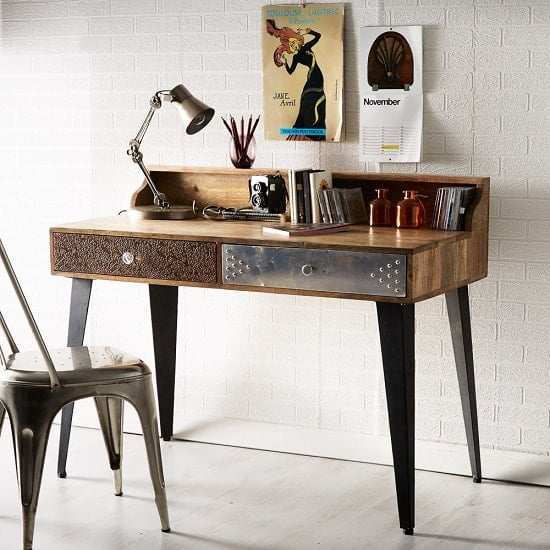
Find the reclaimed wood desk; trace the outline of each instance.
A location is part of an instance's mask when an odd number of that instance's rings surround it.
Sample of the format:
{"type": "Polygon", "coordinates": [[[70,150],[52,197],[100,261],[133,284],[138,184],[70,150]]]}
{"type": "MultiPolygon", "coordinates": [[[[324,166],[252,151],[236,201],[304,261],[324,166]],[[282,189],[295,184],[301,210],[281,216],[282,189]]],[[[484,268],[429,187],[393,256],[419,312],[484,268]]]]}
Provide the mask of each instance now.
{"type": "MultiPolygon", "coordinates": [[[[473,478],[478,483],[481,479],[481,470],[468,293],[468,284],[487,276],[489,178],[417,175],[333,173],[334,186],[361,187],[366,201],[373,199],[377,187],[389,188],[391,201],[401,200],[404,189],[415,189],[425,196],[427,219],[431,220],[437,187],[460,185],[476,186],[476,200],[467,211],[465,231],[443,231],[355,225],[350,232],[291,238],[263,234],[261,222],[208,220],[200,217],[183,221],[133,221],[126,214],[51,227],[51,273],[72,278],[68,345],[82,345],[93,279],[146,283],[149,288],[161,432],[166,441],[172,437],[178,300],[178,285],[376,301],[393,454],[400,525],[406,534],[413,534],[415,467],[414,441],[415,393],[415,303],[444,293],[446,299],[473,478]]],[[[161,167],[150,170],[156,185],[173,204],[190,204],[195,199],[198,210],[209,204],[240,207],[248,203],[248,176],[270,171],[196,168],[161,167]]],[[[63,414],[58,472],[64,476],[72,409],[65,408],[63,414]]],[[[152,203],[145,183],[132,197],[131,206],[152,203]]]]}

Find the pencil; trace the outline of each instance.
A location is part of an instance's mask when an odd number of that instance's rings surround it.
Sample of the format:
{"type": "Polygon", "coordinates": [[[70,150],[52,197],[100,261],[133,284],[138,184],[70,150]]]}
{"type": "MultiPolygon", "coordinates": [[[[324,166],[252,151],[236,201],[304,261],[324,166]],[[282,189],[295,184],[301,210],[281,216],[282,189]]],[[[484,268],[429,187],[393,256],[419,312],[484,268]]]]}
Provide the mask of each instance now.
{"type": "Polygon", "coordinates": [[[244,151],[247,151],[248,147],[253,136],[259,121],[260,117],[261,116],[258,116],[249,134],[248,134],[246,142],[244,146],[244,151]]]}
{"type": "Polygon", "coordinates": [[[231,129],[229,126],[229,125],[226,120],[222,117],[221,118],[225,126],[229,132],[232,137],[233,135],[231,129]]]}
{"type": "Polygon", "coordinates": [[[242,145],[240,141],[236,124],[235,120],[233,116],[230,116],[231,125],[234,144],[235,144],[236,152],[238,157],[241,158],[243,153],[242,149],[242,145]]]}

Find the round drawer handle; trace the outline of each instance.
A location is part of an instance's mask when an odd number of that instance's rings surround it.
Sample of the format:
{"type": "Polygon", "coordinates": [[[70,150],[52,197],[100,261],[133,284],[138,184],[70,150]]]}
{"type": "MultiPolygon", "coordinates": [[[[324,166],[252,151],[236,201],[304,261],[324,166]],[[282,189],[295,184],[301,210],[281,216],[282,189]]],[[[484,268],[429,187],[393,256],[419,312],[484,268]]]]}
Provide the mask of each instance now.
{"type": "Polygon", "coordinates": [[[303,275],[307,277],[311,276],[313,273],[313,266],[309,264],[306,264],[302,266],[301,270],[303,275]]]}
{"type": "Polygon", "coordinates": [[[134,254],[131,252],[127,251],[123,253],[121,257],[124,264],[129,265],[131,265],[134,261],[134,254]]]}

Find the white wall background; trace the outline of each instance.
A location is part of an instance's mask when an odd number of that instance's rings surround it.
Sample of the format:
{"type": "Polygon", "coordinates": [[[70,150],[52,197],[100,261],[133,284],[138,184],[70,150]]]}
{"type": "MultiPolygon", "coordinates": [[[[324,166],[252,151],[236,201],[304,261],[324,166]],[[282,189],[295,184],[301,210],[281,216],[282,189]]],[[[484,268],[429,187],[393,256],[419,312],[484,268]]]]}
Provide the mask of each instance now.
{"type": "MultiPolygon", "coordinates": [[[[550,8],[545,0],[352,0],[345,3],[346,141],[336,144],[265,142],[259,127],[257,167],[284,169],[309,165],[344,171],[392,171],[490,176],[492,185],[489,278],[470,287],[481,435],[483,447],[550,456],[550,170],[548,150],[550,138],[550,8]],[[365,25],[423,25],[425,102],[424,162],[404,165],[367,165],[359,161],[357,61],[359,28],[365,25]]],[[[49,344],[65,344],[70,280],[50,276],[48,227],[68,221],[113,214],[125,208],[142,178],[124,152],[144,119],[152,93],[182,83],[217,110],[217,115],[261,114],[260,9],[266,0],[2,0],[0,19],[0,229],[49,344]]],[[[388,434],[375,310],[372,303],[181,288],[176,419],[224,417],[348,436],[388,434]]],[[[444,300],[435,298],[417,306],[417,437],[432,442],[465,443],[444,300]]],[[[146,286],[95,282],[86,343],[111,343],[133,351],[153,363],[146,286]]],[[[227,166],[227,133],[218,117],[200,134],[184,137],[178,118],[169,109],[159,111],[142,146],[147,164],[227,166]]]]}

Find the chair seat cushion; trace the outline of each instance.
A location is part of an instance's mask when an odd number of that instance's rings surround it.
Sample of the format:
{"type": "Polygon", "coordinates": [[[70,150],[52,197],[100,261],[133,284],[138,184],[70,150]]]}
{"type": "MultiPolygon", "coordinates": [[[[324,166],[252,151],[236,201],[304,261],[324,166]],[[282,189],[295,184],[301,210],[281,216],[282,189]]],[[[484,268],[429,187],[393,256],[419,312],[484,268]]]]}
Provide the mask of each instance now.
{"type": "MultiPolygon", "coordinates": [[[[115,348],[103,346],[93,347],[69,347],[50,350],[50,354],[62,385],[109,383],[137,378],[151,373],[149,367],[139,359],[115,348]]],[[[43,358],[39,351],[14,353],[7,358],[7,370],[0,373],[0,382],[11,384],[17,384],[50,385],[50,378],[43,358]]]]}

